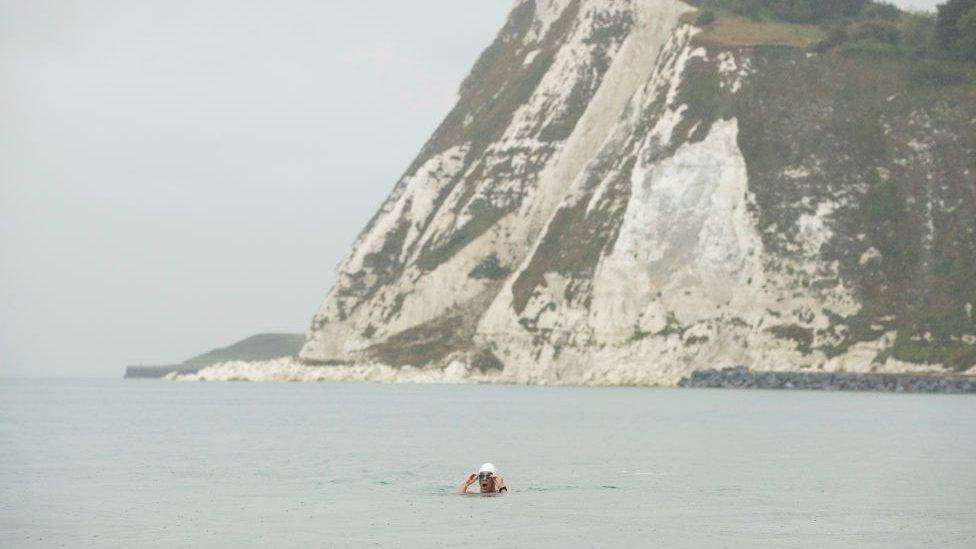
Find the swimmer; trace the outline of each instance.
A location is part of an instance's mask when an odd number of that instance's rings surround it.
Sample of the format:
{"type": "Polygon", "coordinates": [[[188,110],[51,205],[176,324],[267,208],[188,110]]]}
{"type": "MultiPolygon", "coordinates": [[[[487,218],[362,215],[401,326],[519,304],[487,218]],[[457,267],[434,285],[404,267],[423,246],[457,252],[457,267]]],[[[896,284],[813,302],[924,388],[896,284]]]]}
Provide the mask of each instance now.
{"type": "Polygon", "coordinates": [[[481,494],[509,492],[503,480],[498,474],[494,465],[490,463],[486,463],[480,467],[479,472],[469,474],[465,479],[458,487],[458,493],[462,494],[467,493],[468,487],[473,484],[477,483],[481,494]]]}

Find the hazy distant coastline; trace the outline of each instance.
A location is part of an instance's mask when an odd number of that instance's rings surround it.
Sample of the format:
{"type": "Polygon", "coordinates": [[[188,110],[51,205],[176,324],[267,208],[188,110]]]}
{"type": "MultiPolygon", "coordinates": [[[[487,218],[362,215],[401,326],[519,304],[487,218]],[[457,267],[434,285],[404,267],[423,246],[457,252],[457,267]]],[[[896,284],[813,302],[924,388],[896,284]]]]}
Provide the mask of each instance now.
{"type": "Polygon", "coordinates": [[[297,355],[306,337],[302,334],[257,334],[223,348],[218,348],[188,359],[180,364],[147,366],[143,365],[127,366],[124,377],[131,379],[150,379],[163,378],[171,374],[194,374],[207,367],[230,361],[264,361],[297,355]]]}

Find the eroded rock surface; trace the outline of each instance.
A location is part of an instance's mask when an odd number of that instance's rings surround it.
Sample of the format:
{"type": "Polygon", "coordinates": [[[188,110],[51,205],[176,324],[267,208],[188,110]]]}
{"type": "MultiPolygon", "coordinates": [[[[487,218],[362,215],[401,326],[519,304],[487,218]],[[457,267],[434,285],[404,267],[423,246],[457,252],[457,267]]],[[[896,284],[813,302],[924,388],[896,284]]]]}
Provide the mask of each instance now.
{"type": "Polygon", "coordinates": [[[844,372],[964,372],[976,364],[976,99],[971,88],[919,88],[908,85],[895,60],[877,60],[841,53],[819,56],[791,47],[731,47],[695,39],[700,30],[680,20],[691,7],[673,0],[522,0],[461,87],[459,100],[339,266],[335,284],[313,322],[300,357],[304,366],[368,367],[381,378],[404,366],[427,377],[542,383],[675,385],[696,370],[743,364],[751,369],[844,372]]]}

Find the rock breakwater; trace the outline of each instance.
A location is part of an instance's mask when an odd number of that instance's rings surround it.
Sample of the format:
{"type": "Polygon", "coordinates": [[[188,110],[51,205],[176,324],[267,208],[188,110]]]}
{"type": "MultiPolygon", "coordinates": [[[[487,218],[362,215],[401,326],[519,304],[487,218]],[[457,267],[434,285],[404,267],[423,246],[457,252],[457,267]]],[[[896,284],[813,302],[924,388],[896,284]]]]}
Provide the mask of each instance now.
{"type": "Polygon", "coordinates": [[[956,375],[869,374],[814,372],[774,372],[752,371],[742,366],[719,369],[699,370],[679,382],[679,387],[692,388],[716,388],[851,391],[914,393],[976,394],[976,376],[956,375]]]}

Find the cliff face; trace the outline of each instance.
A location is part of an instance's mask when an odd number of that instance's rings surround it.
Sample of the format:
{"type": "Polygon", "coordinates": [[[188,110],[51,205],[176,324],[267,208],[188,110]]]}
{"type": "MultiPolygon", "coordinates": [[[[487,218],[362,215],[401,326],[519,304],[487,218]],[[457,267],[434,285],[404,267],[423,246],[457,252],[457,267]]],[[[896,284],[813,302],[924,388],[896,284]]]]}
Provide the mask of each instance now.
{"type": "Polygon", "coordinates": [[[300,357],[307,364],[378,364],[450,369],[451,374],[508,381],[613,384],[674,384],[694,370],[740,364],[759,370],[823,369],[834,371],[964,371],[976,364],[976,97],[970,85],[918,84],[905,60],[846,52],[813,55],[795,44],[743,30],[731,41],[727,25],[708,32],[682,21],[690,6],[673,0],[521,0],[462,86],[458,101],[338,267],[336,282],[313,322],[300,357]]]}

